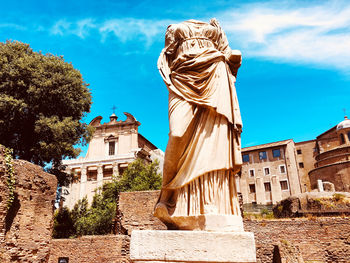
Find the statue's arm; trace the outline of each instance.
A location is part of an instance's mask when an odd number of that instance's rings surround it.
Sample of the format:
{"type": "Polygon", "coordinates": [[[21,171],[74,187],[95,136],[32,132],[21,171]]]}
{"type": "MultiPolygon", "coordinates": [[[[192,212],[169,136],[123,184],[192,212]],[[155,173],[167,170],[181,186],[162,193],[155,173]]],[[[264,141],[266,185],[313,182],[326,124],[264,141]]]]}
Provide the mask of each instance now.
{"type": "Polygon", "coordinates": [[[157,65],[161,75],[165,83],[168,87],[171,85],[170,75],[171,71],[169,66],[171,58],[172,58],[176,50],[177,46],[174,35],[174,26],[170,25],[167,29],[165,36],[165,46],[160,55],[157,65]]]}
{"type": "Polygon", "coordinates": [[[232,73],[236,78],[238,70],[241,65],[242,58],[241,53],[239,50],[232,50],[229,46],[229,44],[225,33],[222,29],[218,21],[214,18],[215,19],[211,19],[210,24],[216,27],[218,31],[219,35],[218,33],[217,47],[219,51],[223,52],[226,58],[226,60],[231,70],[232,73]]]}

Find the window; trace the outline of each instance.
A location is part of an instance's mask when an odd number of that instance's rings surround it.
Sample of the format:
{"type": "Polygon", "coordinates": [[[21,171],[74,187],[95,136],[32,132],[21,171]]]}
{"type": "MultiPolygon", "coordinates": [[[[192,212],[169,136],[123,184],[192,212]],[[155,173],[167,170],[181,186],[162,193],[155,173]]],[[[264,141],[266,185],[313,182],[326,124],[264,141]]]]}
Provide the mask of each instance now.
{"type": "Polygon", "coordinates": [[[350,130],[347,134],[348,135],[348,139],[350,142],[350,130]]]}
{"type": "Polygon", "coordinates": [[[270,174],[270,168],[269,167],[265,167],[264,170],[264,174],[265,176],[270,174]]]}
{"type": "Polygon", "coordinates": [[[263,152],[259,152],[259,158],[260,160],[267,159],[267,156],[266,151],[261,151],[263,152]]]}
{"type": "Polygon", "coordinates": [[[254,169],[250,169],[249,172],[250,177],[254,177],[255,175],[255,170],[254,169]]]}
{"type": "Polygon", "coordinates": [[[286,169],[285,165],[280,165],[279,167],[281,175],[282,174],[286,173],[286,169]]]}
{"type": "Polygon", "coordinates": [[[274,159],[275,158],[282,156],[281,155],[280,149],[275,149],[273,150],[272,151],[274,159]]]}
{"type": "Polygon", "coordinates": [[[109,142],[109,155],[115,155],[115,142],[113,141],[114,142],[109,142]]]}
{"type": "Polygon", "coordinates": [[[300,162],[299,164],[299,168],[304,168],[304,166],[303,162],[300,162]]]}
{"type": "Polygon", "coordinates": [[[59,263],[68,263],[69,262],[69,258],[67,257],[59,257],[58,262],[59,263]]]}
{"type": "Polygon", "coordinates": [[[244,154],[243,157],[243,162],[249,162],[250,161],[249,154],[244,154]]]}
{"type": "Polygon", "coordinates": [[[344,144],[345,143],[345,139],[343,134],[341,132],[340,136],[341,144],[344,144]]]}
{"type": "Polygon", "coordinates": [[[297,153],[298,155],[302,154],[302,150],[301,149],[297,149],[297,153]]]}
{"type": "Polygon", "coordinates": [[[97,170],[88,170],[87,173],[87,181],[96,181],[97,179],[97,170]]]}
{"type": "Polygon", "coordinates": [[[267,192],[271,192],[271,186],[270,182],[265,182],[264,185],[266,193],[267,192]]]}
{"type": "Polygon", "coordinates": [[[255,193],[256,192],[255,189],[255,184],[249,184],[249,187],[250,193],[255,193]]]}
{"type": "Polygon", "coordinates": [[[286,180],[282,181],[280,181],[281,189],[282,190],[289,190],[288,183],[288,181],[286,180]]]}

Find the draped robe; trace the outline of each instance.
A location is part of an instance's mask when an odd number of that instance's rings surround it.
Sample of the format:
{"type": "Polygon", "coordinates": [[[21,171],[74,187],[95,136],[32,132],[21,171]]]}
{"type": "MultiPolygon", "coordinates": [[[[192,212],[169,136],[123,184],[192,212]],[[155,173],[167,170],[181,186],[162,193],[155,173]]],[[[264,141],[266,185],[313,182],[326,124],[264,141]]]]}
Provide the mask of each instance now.
{"type": "MultiPolygon", "coordinates": [[[[231,51],[225,34],[216,20],[211,20],[210,24],[194,20],[191,20],[169,26],[166,33],[165,47],[158,60],[158,67],[169,92],[169,139],[165,155],[163,174],[163,184],[158,203],[166,206],[170,216],[186,216],[206,214],[221,214],[240,215],[235,183],[235,174],[239,171],[242,164],[241,154],[240,131],[237,127],[243,127],[235,87],[235,76],[240,65],[240,60],[233,63],[228,60],[231,51]]],[[[164,222],[170,220],[159,217],[164,222]]]]}

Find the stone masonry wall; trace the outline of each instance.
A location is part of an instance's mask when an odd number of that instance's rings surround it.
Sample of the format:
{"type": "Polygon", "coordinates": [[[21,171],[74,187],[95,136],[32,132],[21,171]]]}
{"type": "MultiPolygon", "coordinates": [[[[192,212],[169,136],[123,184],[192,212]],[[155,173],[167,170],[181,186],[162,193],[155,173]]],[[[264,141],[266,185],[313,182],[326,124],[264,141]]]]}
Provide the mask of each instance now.
{"type": "MultiPolygon", "coordinates": [[[[284,219],[266,220],[261,221],[255,220],[254,221],[244,220],[245,231],[254,232],[255,236],[257,251],[258,263],[268,263],[272,262],[274,246],[282,240],[288,241],[292,244],[300,248],[301,253],[305,261],[311,261],[333,263],[350,263],[350,217],[343,218],[339,217],[317,218],[312,217],[310,218],[284,219]]],[[[119,202],[119,209],[122,216],[121,223],[128,231],[129,236],[132,230],[137,229],[165,229],[164,225],[157,219],[153,217],[152,212],[160,191],[148,191],[144,192],[136,192],[122,193],[119,202]]]]}
{"type": "Polygon", "coordinates": [[[29,262],[42,263],[47,262],[50,251],[51,234],[53,214],[53,203],[55,199],[57,182],[55,176],[44,172],[42,168],[28,162],[20,160],[13,160],[14,173],[16,178],[15,191],[15,199],[10,209],[7,209],[7,205],[9,194],[7,179],[6,167],[3,155],[4,148],[0,145],[0,262],[4,263],[9,262],[29,262]]]}
{"type": "Polygon", "coordinates": [[[130,235],[133,229],[144,230],[150,229],[151,230],[167,230],[166,226],[157,218],[153,216],[153,210],[158,198],[160,191],[144,191],[140,192],[124,192],[120,194],[119,201],[119,220],[122,226],[126,229],[128,234],[130,235]]]}
{"type": "Polygon", "coordinates": [[[258,221],[244,221],[245,231],[253,232],[255,236],[257,253],[258,263],[272,262],[273,252],[274,245],[281,241],[287,241],[298,247],[305,261],[336,263],[346,263],[350,262],[350,218],[342,218],[299,218],[294,220],[288,219],[282,219],[258,221]]]}
{"type": "Polygon", "coordinates": [[[51,253],[49,263],[57,263],[60,257],[66,257],[69,259],[69,263],[129,263],[129,248],[130,238],[126,235],[107,235],[105,236],[86,236],[74,239],[53,239],[52,242],[51,253]]]}
{"type": "MultiPolygon", "coordinates": [[[[257,263],[273,263],[274,244],[287,243],[297,247],[306,263],[312,262],[323,263],[350,263],[350,217],[331,217],[312,217],[308,218],[283,219],[252,221],[248,220],[244,220],[245,231],[253,232],[255,236],[257,252],[257,263]]],[[[166,228],[161,222],[152,215],[154,205],[158,197],[159,191],[147,191],[145,192],[137,192],[121,193],[119,201],[119,207],[120,221],[123,228],[127,230],[128,235],[105,236],[88,236],[76,239],[69,239],[53,240],[50,259],[49,263],[57,263],[59,257],[69,257],[69,263],[83,263],[88,262],[101,263],[128,262],[129,236],[133,230],[141,230],[150,229],[161,230],[166,228]]]]}

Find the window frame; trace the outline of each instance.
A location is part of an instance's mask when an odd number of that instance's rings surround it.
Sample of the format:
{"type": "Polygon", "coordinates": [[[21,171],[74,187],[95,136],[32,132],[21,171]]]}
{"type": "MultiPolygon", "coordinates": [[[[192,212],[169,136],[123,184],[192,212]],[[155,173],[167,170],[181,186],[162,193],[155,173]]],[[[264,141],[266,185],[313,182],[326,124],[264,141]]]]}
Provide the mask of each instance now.
{"type": "Polygon", "coordinates": [[[116,154],[116,141],[109,141],[108,144],[108,156],[115,156],[116,154]],[[111,150],[112,148],[113,150],[113,154],[111,154],[111,150]],[[113,144],[113,149],[111,146],[111,144],[113,144]]]}
{"type": "Polygon", "coordinates": [[[267,160],[267,151],[259,151],[258,156],[259,154],[259,160],[267,160]],[[263,156],[261,154],[262,153],[264,153],[264,156],[266,158],[262,158],[263,156]]]}
{"type": "Polygon", "coordinates": [[[243,163],[249,163],[250,161],[250,155],[248,154],[242,154],[242,159],[243,163]],[[244,156],[248,156],[248,161],[246,161],[244,160],[244,156]]]}
{"type": "Polygon", "coordinates": [[[270,167],[263,167],[263,170],[264,176],[268,176],[271,175],[271,171],[270,167]],[[268,169],[269,173],[267,174],[266,175],[265,169],[268,169]]]}
{"type": "Polygon", "coordinates": [[[249,187],[249,193],[251,194],[255,194],[256,192],[256,187],[255,182],[254,184],[250,184],[248,185],[249,187]],[[251,191],[252,188],[250,187],[253,186],[254,188],[254,192],[251,191]]]}
{"type": "Polygon", "coordinates": [[[280,158],[281,156],[281,149],[279,148],[277,149],[272,149],[272,154],[273,158],[280,158]],[[279,153],[279,155],[277,156],[275,156],[275,151],[278,151],[279,153]]]}
{"type": "Polygon", "coordinates": [[[280,181],[281,191],[290,191],[289,183],[288,179],[284,179],[279,181],[279,183],[280,181]],[[282,189],[282,185],[281,182],[286,182],[287,184],[287,189],[282,189]]]}
{"type": "Polygon", "coordinates": [[[271,192],[271,182],[264,182],[264,188],[265,192],[271,192]],[[266,190],[266,186],[268,183],[269,186],[269,190],[266,190]]]}
{"type": "Polygon", "coordinates": [[[285,164],[281,164],[283,165],[279,165],[279,173],[282,174],[286,174],[287,171],[286,166],[285,164]],[[284,167],[284,172],[281,171],[281,167],[284,167]]]}
{"type": "Polygon", "coordinates": [[[249,171],[249,176],[250,178],[254,178],[255,176],[255,170],[256,169],[253,168],[249,169],[248,173],[249,171]],[[250,172],[253,171],[253,177],[250,172]]]}

